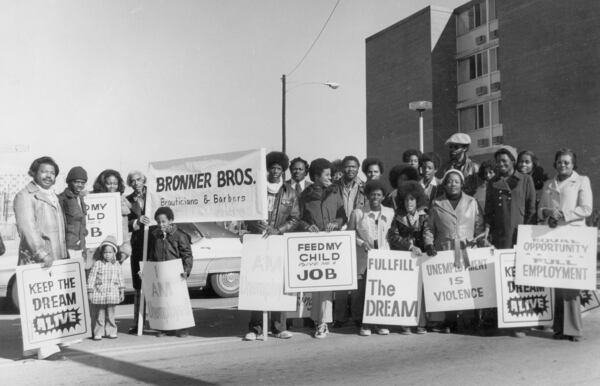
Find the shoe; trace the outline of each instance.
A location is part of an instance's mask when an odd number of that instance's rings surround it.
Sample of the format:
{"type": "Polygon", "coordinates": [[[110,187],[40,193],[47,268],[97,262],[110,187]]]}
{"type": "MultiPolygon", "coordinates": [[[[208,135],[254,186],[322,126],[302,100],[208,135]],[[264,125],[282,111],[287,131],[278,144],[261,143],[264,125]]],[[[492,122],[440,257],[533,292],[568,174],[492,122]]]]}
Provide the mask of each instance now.
{"type": "Polygon", "coordinates": [[[130,327],[128,331],[128,334],[133,335],[137,335],[138,330],[137,327],[130,327]]]}
{"type": "Polygon", "coordinates": [[[451,328],[447,326],[446,327],[442,327],[439,332],[445,334],[450,334],[451,332],[451,328]]]}
{"type": "Polygon", "coordinates": [[[158,331],[155,336],[155,337],[160,338],[165,336],[167,334],[163,331],[158,331]]]}
{"type": "Polygon", "coordinates": [[[55,353],[45,358],[43,358],[44,360],[53,361],[66,361],[67,359],[67,357],[63,355],[61,354],[63,353],[57,352],[59,353],[55,353]]]}
{"type": "Polygon", "coordinates": [[[243,340],[246,341],[253,341],[257,340],[257,334],[254,332],[248,332],[245,336],[243,340]]]}
{"type": "Polygon", "coordinates": [[[361,327],[359,331],[359,335],[362,336],[370,336],[371,334],[371,329],[370,329],[367,327],[361,327]]]}
{"type": "Polygon", "coordinates": [[[332,328],[340,328],[344,327],[345,323],[342,321],[334,321],[332,324],[332,328]]]}
{"type": "Polygon", "coordinates": [[[318,339],[322,339],[326,337],[329,332],[328,328],[327,323],[320,323],[315,332],[314,337],[318,339]]]}
{"type": "Polygon", "coordinates": [[[93,340],[98,341],[102,340],[102,336],[95,336],[94,335],[93,340]]]}
{"type": "Polygon", "coordinates": [[[411,335],[411,332],[409,327],[401,326],[400,329],[400,334],[405,335],[411,335]]]}
{"type": "Polygon", "coordinates": [[[390,332],[389,329],[385,328],[378,328],[377,330],[377,334],[380,335],[389,335],[390,332]]]}
{"type": "Polygon", "coordinates": [[[513,331],[512,334],[513,337],[518,338],[524,338],[526,336],[525,332],[521,331],[513,331]]]}
{"type": "Polygon", "coordinates": [[[176,336],[179,338],[185,338],[189,336],[189,332],[188,329],[183,329],[185,330],[179,330],[176,332],[176,336]]]}
{"type": "Polygon", "coordinates": [[[583,337],[577,336],[568,336],[568,340],[570,340],[572,342],[580,342],[582,338],[583,337]]]}
{"type": "Polygon", "coordinates": [[[276,334],[275,337],[281,339],[289,339],[293,337],[293,335],[290,331],[286,330],[284,331],[282,331],[276,334]]]}
{"type": "Polygon", "coordinates": [[[108,338],[111,339],[116,339],[119,337],[116,335],[109,335],[108,338]]]}
{"type": "Polygon", "coordinates": [[[415,332],[417,333],[415,334],[421,334],[419,335],[427,334],[427,332],[426,328],[422,327],[417,327],[415,332]]]}
{"type": "Polygon", "coordinates": [[[566,336],[561,332],[555,332],[552,337],[553,339],[558,340],[562,340],[566,338],[566,336]]]}

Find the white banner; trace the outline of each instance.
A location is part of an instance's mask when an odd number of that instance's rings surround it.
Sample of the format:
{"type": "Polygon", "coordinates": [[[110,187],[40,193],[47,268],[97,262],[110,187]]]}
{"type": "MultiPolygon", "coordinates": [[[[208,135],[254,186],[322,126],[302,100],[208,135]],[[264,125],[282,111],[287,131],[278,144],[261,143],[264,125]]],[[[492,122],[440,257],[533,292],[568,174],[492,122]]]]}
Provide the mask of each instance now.
{"type": "Polygon", "coordinates": [[[363,323],[372,324],[411,326],[417,326],[420,312],[421,293],[420,266],[419,259],[412,256],[411,252],[401,251],[371,250],[368,254],[365,300],[363,315],[363,323]]]}
{"type": "Polygon", "coordinates": [[[494,269],[495,261],[490,248],[480,248],[478,249],[469,249],[467,252],[471,266],[465,270],[464,267],[459,269],[454,266],[454,251],[444,251],[438,252],[437,256],[431,257],[424,261],[421,267],[425,294],[426,312],[433,312],[476,309],[496,307],[496,293],[494,279],[494,269]]]}
{"type": "Polygon", "coordinates": [[[168,331],[193,327],[195,324],[186,280],[180,275],[184,272],[181,260],[177,259],[175,260],[163,261],[159,262],[147,261],[143,264],[143,275],[142,286],[147,308],[148,321],[151,328],[159,330],[168,331]]]}
{"type": "Polygon", "coordinates": [[[86,218],[86,226],[88,233],[86,237],[86,248],[96,248],[110,235],[116,238],[117,245],[123,244],[123,230],[121,204],[121,198],[119,193],[95,193],[93,194],[87,194],[84,198],[87,213],[86,218]]]}
{"type": "Polygon", "coordinates": [[[265,149],[244,151],[187,158],[167,161],[150,162],[148,174],[148,197],[146,213],[152,214],[157,208],[167,206],[173,210],[176,222],[204,222],[266,219],[268,214],[267,199],[265,149]]]}
{"type": "Polygon", "coordinates": [[[283,281],[284,271],[284,236],[271,236],[264,238],[260,235],[244,234],[240,273],[240,286],[238,302],[238,309],[243,310],[272,311],[296,311],[296,294],[284,294],[284,285],[283,281]]]}
{"type": "Polygon", "coordinates": [[[516,283],[522,285],[540,286],[558,288],[596,290],[596,262],[598,229],[594,227],[572,226],[559,226],[553,229],[547,226],[519,225],[516,252],[516,283]]]}
{"type": "Polygon", "coordinates": [[[326,291],[348,290],[357,289],[355,231],[337,231],[336,232],[296,233],[288,233],[284,235],[286,248],[285,293],[302,292],[307,291],[311,292],[326,291]]]}
{"type": "Polygon", "coordinates": [[[91,336],[91,324],[84,268],[84,263],[82,259],[56,260],[50,268],[42,268],[40,264],[23,265],[16,268],[16,272],[20,310],[23,345],[23,350],[31,350],[46,345],[70,342],[91,336]]]}
{"type": "Polygon", "coordinates": [[[554,294],[551,288],[532,286],[524,286],[515,284],[515,250],[496,250],[495,253],[499,255],[499,265],[496,271],[496,275],[498,314],[498,328],[522,327],[544,325],[550,325],[553,323],[554,301],[554,294]]]}

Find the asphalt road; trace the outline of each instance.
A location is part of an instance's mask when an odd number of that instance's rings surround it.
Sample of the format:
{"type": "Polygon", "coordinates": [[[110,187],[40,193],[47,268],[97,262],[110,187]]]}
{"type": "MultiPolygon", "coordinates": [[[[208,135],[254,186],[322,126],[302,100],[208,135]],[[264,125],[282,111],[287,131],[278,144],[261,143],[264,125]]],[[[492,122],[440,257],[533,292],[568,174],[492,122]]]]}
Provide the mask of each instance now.
{"type": "Polygon", "coordinates": [[[246,328],[248,314],[229,307],[235,304],[235,299],[198,298],[193,300],[197,325],[189,338],[164,337],[158,339],[150,333],[141,337],[131,336],[125,333],[131,322],[131,305],[118,306],[119,339],[96,342],[88,340],[64,350],[65,361],[22,360],[20,356],[20,330],[18,316],[6,312],[0,316],[0,372],[3,385],[38,384],[48,385],[99,384],[211,385],[215,384],[344,385],[424,385],[433,384],[456,385],[570,385],[600,385],[600,367],[597,362],[600,352],[600,311],[584,317],[585,339],[578,343],[551,340],[551,332],[531,331],[523,340],[504,335],[487,337],[453,334],[399,335],[360,337],[352,327],[332,332],[324,341],[311,338],[309,330],[296,331],[291,341],[270,338],[266,341],[245,342],[241,340],[246,328]]]}

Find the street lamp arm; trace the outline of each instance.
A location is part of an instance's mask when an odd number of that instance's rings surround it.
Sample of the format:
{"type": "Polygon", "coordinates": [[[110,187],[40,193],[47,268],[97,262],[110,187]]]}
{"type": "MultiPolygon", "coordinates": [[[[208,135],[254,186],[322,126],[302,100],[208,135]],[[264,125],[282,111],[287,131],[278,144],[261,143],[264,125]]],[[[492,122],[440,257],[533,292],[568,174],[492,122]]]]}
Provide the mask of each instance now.
{"type": "Polygon", "coordinates": [[[302,82],[300,83],[288,82],[288,84],[292,84],[293,86],[287,89],[287,92],[306,85],[322,85],[330,88],[334,90],[338,89],[340,86],[340,84],[335,82],[302,82]]]}

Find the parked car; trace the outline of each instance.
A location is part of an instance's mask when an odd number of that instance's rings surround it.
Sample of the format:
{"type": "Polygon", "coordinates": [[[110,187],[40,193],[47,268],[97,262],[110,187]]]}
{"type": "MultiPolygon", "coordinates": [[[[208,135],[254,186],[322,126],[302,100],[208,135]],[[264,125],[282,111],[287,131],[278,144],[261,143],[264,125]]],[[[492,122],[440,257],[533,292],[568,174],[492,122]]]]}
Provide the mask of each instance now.
{"type": "MultiPolygon", "coordinates": [[[[188,288],[198,289],[209,286],[219,297],[234,297],[238,295],[239,289],[239,276],[242,246],[239,236],[216,223],[181,223],[177,226],[191,237],[194,260],[192,271],[188,279],[188,288]]],[[[18,310],[18,299],[15,270],[18,260],[18,240],[11,240],[6,242],[7,250],[4,256],[0,257],[0,297],[8,297],[13,306],[18,310]]],[[[133,292],[131,271],[129,261],[126,260],[122,265],[127,293],[133,292]]]]}

